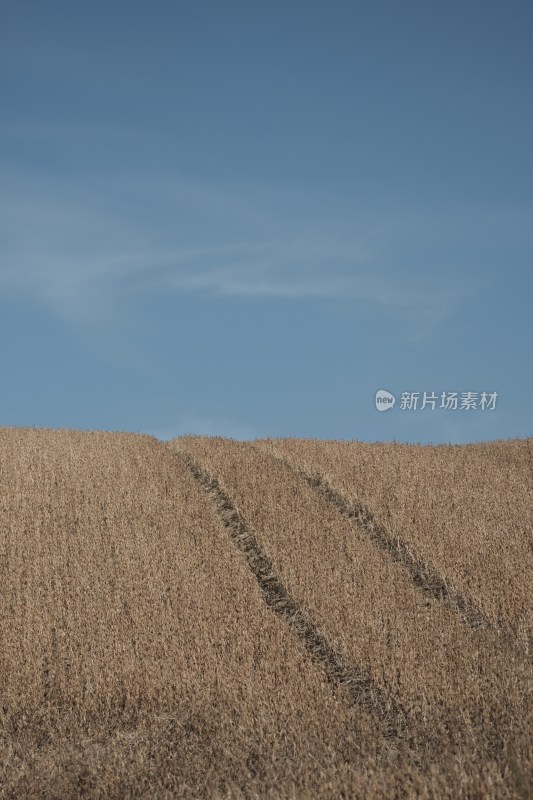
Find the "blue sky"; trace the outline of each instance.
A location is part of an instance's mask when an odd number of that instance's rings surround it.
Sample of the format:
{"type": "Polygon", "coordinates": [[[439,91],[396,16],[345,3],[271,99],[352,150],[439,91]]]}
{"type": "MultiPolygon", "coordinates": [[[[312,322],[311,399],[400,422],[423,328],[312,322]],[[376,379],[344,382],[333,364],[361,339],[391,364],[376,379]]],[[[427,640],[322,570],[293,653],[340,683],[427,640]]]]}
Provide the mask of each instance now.
{"type": "Polygon", "coordinates": [[[5,2],[0,13],[0,424],[131,430],[167,438],[189,432],[241,437],[284,436],[423,442],[461,442],[532,435],[533,255],[533,66],[531,2],[321,2],[30,2],[5,2]],[[400,409],[401,392],[499,392],[495,410],[400,409]],[[397,406],[383,414],[375,410],[374,395],[382,387],[396,394],[397,406]]]}

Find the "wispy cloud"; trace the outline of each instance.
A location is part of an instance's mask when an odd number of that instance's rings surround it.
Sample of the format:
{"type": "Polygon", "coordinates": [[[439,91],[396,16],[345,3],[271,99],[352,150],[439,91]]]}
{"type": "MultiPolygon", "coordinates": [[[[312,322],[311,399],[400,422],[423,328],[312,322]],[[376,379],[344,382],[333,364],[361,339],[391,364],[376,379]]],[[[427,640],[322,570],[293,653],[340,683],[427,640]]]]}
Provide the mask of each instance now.
{"type": "MultiPolygon", "coordinates": [[[[181,187],[180,208],[190,205],[204,207],[206,216],[205,234],[200,244],[176,244],[179,235],[169,236],[169,224],[159,232],[134,224],[131,209],[119,209],[116,198],[107,204],[91,190],[67,189],[50,181],[35,184],[16,177],[11,192],[8,185],[0,195],[0,289],[29,293],[66,320],[89,323],[114,314],[116,298],[139,287],[167,292],[204,294],[226,298],[270,298],[289,301],[309,298],[329,300],[338,299],[375,304],[384,311],[405,312],[427,322],[450,314],[466,291],[460,280],[451,285],[405,263],[405,256],[393,251],[395,225],[383,218],[361,225],[354,236],[326,234],[319,227],[311,234],[270,221],[267,237],[243,226],[252,233],[240,240],[217,234],[220,226],[207,224],[225,212],[235,220],[257,218],[260,212],[248,209],[245,200],[230,196],[225,208],[223,190],[188,181],[181,187]]],[[[199,240],[199,232],[187,240],[199,240]]],[[[201,230],[201,214],[196,228],[201,230]]]]}
{"type": "Polygon", "coordinates": [[[373,303],[383,308],[441,315],[448,313],[460,295],[456,289],[445,291],[411,285],[375,270],[374,265],[358,253],[355,245],[351,257],[345,255],[339,260],[336,246],[321,242],[308,245],[308,253],[289,242],[270,242],[253,245],[236,244],[207,247],[190,247],[127,253],[109,256],[49,255],[31,253],[11,257],[7,269],[0,279],[0,285],[31,292],[65,319],[98,319],[106,308],[113,308],[113,299],[136,280],[140,280],[143,286],[167,292],[203,294],[229,298],[270,298],[283,300],[320,299],[341,299],[373,303]]]}

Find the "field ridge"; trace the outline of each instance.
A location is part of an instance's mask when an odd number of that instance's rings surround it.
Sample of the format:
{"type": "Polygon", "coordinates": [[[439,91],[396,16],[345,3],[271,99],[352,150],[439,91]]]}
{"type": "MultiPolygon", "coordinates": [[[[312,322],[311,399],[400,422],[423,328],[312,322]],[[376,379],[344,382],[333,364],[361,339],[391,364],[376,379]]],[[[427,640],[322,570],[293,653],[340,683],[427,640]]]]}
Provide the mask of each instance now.
{"type": "Polygon", "coordinates": [[[274,613],[283,617],[302,641],[314,662],[321,666],[330,682],[346,690],[351,705],[359,705],[369,712],[377,715],[384,726],[386,738],[398,739],[415,725],[407,713],[395,700],[386,696],[369,675],[357,665],[348,665],[343,657],[336,652],[326,638],[289,594],[274,570],[271,562],[261,548],[252,532],[215,476],[204,470],[187,451],[173,447],[173,452],[179,457],[208,494],[231,538],[246,558],[250,569],[256,578],[267,605],[274,613]]]}
{"type": "Polygon", "coordinates": [[[439,574],[437,570],[428,562],[412,552],[410,548],[397,536],[392,535],[382,524],[377,521],[372,511],[362,503],[351,501],[335,488],[327,478],[311,472],[300,464],[296,464],[274,449],[252,441],[253,446],[265,453],[269,454],[289,470],[301,478],[311,487],[361,530],[396,562],[405,568],[417,588],[432,599],[443,602],[453,609],[459,612],[466,622],[474,629],[495,627],[493,623],[476,605],[472,600],[455,589],[449,580],[439,574]]]}

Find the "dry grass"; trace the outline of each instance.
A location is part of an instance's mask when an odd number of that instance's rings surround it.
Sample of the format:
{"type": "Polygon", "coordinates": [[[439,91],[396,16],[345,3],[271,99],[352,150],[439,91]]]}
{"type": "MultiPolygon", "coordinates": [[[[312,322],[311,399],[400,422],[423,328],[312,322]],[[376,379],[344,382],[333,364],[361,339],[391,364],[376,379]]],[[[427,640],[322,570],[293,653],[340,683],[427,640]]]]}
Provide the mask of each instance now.
{"type": "Polygon", "coordinates": [[[266,442],[267,446],[309,474],[324,478],[346,498],[365,505],[378,521],[423,561],[428,562],[460,592],[472,599],[486,616],[500,629],[510,631],[533,659],[533,608],[532,604],[533,568],[533,439],[462,446],[445,445],[430,447],[394,444],[281,440],[266,442]]]}
{"type": "Polygon", "coordinates": [[[439,453],[439,448],[404,448],[393,446],[280,441],[255,445],[188,436],[166,446],[147,436],[0,428],[0,796],[7,798],[239,797],[320,798],[365,797],[500,798],[529,796],[533,763],[531,748],[532,675],[530,658],[531,606],[526,584],[531,574],[532,475],[522,463],[524,443],[505,443],[439,453]],[[302,469],[326,479],[347,499],[367,504],[388,534],[397,535],[431,564],[431,575],[446,579],[491,624],[475,626],[462,609],[422,590],[407,567],[306,479],[302,469]],[[389,447],[398,474],[394,492],[389,489],[394,472],[376,471],[382,447],[389,447]],[[441,511],[441,529],[457,552],[433,541],[424,527],[432,520],[433,538],[441,511]],[[455,460],[469,465],[470,483],[459,480],[455,460]],[[425,477],[434,489],[424,494],[425,477]],[[435,464],[443,464],[434,484],[435,464]]]}

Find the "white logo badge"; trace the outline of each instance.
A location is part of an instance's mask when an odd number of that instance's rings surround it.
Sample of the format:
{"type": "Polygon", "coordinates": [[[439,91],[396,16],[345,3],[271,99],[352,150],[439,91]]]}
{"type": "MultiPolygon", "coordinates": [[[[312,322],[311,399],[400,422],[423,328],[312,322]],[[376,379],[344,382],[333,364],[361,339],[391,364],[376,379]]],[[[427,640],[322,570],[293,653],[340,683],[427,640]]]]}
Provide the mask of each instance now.
{"type": "Polygon", "coordinates": [[[375,400],[375,406],[378,411],[386,411],[391,409],[394,407],[396,400],[395,396],[389,392],[383,389],[376,391],[375,400]]]}

